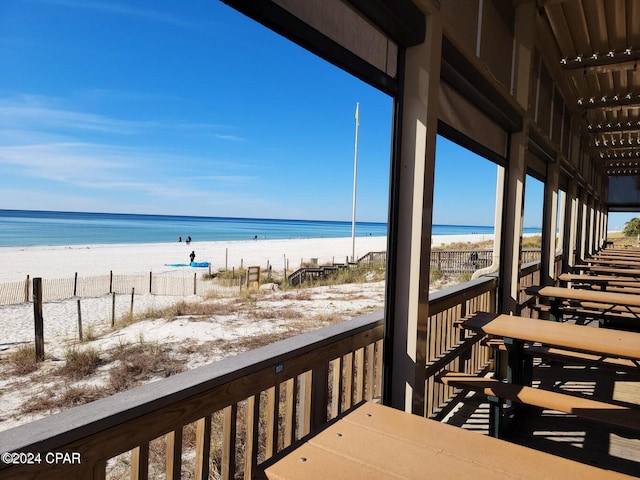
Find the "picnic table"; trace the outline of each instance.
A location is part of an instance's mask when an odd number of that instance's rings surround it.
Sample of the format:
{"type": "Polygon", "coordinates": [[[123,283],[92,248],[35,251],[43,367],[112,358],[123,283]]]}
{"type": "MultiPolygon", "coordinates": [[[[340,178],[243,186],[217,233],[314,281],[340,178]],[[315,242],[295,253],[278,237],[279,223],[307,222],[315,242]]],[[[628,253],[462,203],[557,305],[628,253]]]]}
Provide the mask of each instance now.
{"type": "Polygon", "coordinates": [[[526,292],[545,299],[549,303],[551,320],[562,320],[562,313],[565,305],[572,306],[577,306],[581,309],[575,313],[581,314],[601,314],[601,325],[605,325],[612,317],[611,313],[616,314],[622,318],[632,318],[640,320],[640,295],[614,292],[546,286],[544,287],[529,287],[526,292]]]}
{"type": "Polygon", "coordinates": [[[585,270],[590,272],[594,274],[605,274],[618,276],[631,277],[637,280],[640,280],[640,269],[632,268],[618,268],[610,266],[594,265],[580,265],[573,267],[573,271],[585,270]]]}
{"type": "Polygon", "coordinates": [[[615,479],[634,478],[623,474],[602,469],[493,438],[371,402],[366,402],[359,405],[339,417],[320,432],[309,437],[285,455],[266,462],[266,466],[257,478],[285,480],[289,479],[322,480],[366,480],[384,478],[415,479],[436,478],[468,478],[478,480],[496,480],[516,477],[525,480],[579,478],[615,479]]]}
{"type": "Polygon", "coordinates": [[[504,399],[573,414],[594,421],[640,431],[640,410],[637,406],[623,405],[614,402],[597,400],[531,387],[533,363],[530,356],[525,355],[525,347],[536,345],[558,349],[561,354],[558,359],[572,363],[571,359],[586,356],[595,357],[594,366],[604,365],[604,360],[614,360],[618,362],[627,362],[640,369],[640,333],[617,330],[602,329],[566,323],[560,323],[503,314],[479,312],[463,321],[461,327],[492,336],[502,337],[507,353],[507,383],[455,372],[442,375],[442,381],[450,386],[482,392],[488,396],[490,407],[490,433],[497,436],[502,429],[502,411],[504,399]]]}
{"type": "Polygon", "coordinates": [[[591,275],[585,274],[578,274],[564,273],[558,276],[559,281],[565,284],[570,283],[580,285],[596,286],[606,291],[608,287],[621,287],[640,288],[640,281],[633,277],[612,275],[601,275],[595,274],[591,275]]]}
{"type": "Polygon", "coordinates": [[[640,259],[635,259],[626,257],[622,258],[614,258],[610,257],[606,258],[595,258],[591,257],[584,260],[585,263],[592,265],[601,265],[614,267],[619,268],[640,268],[640,259]]]}

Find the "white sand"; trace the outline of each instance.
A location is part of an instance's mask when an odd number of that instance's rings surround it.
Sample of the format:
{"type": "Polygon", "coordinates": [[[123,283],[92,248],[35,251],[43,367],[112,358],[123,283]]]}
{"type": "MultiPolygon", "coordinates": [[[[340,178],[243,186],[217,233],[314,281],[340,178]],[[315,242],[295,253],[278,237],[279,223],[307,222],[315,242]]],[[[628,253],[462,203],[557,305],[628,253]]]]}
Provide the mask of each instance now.
{"type": "MultiPolygon", "coordinates": [[[[268,262],[275,271],[282,271],[287,260],[289,272],[299,268],[301,260],[306,262],[315,257],[321,264],[333,261],[340,264],[352,255],[352,238],[317,238],[313,239],[297,239],[208,242],[175,243],[133,244],[112,244],[36,247],[0,247],[0,282],[9,282],[25,280],[26,276],[48,278],[72,278],[76,272],[80,277],[107,275],[111,271],[118,275],[152,273],[157,274],[176,274],[192,275],[195,270],[190,267],[169,267],[164,264],[189,263],[189,253],[193,250],[196,255],[195,262],[211,262],[213,271],[223,268],[237,268],[241,266],[258,265],[264,268],[268,262]]],[[[386,237],[371,237],[356,237],[356,257],[360,257],[369,252],[386,251],[386,237]]],[[[477,234],[463,235],[433,235],[433,245],[441,245],[456,242],[476,242],[493,239],[493,235],[477,234]]]]}

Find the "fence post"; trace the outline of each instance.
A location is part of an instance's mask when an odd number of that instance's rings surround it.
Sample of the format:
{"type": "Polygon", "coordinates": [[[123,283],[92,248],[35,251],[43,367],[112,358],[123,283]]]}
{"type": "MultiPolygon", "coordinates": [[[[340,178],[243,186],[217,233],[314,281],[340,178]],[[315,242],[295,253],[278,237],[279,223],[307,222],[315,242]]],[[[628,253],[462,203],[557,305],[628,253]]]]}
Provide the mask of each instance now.
{"type": "Polygon", "coordinates": [[[111,323],[112,329],[115,325],[115,303],[116,297],[115,293],[112,293],[112,310],[111,323]]]}
{"type": "Polygon", "coordinates": [[[134,299],[135,287],[132,287],[131,298],[131,304],[130,313],[131,319],[133,319],[134,309],[134,299]]]}
{"type": "Polygon", "coordinates": [[[75,297],[77,294],[77,288],[78,274],[79,273],[75,272],[74,277],[74,281],[73,296],[75,297]]]}
{"type": "Polygon", "coordinates": [[[36,362],[44,361],[45,354],[44,349],[43,321],[42,302],[42,278],[33,278],[33,292],[34,314],[35,338],[35,350],[36,362]]]}
{"type": "Polygon", "coordinates": [[[229,270],[228,269],[228,248],[225,248],[225,271],[229,270]]]}
{"type": "Polygon", "coordinates": [[[193,291],[193,294],[196,295],[197,293],[197,273],[194,273],[193,291]]]}
{"type": "Polygon", "coordinates": [[[109,293],[112,293],[113,291],[113,272],[111,269],[110,272],[109,289],[109,293]]]}
{"type": "Polygon", "coordinates": [[[149,277],[149,292],[151,295],[152,291],[152,272],[150,272],[149,277]]]}
{"type": "Polygon", "coordinates": [[[81,310],[81,300],[77,298],[77,302],[78,322],[78,327],[79,341],[83,341],[82,319],[81,310]]]}
{"type": "Polygon", "coordinates": [[[25,296],[25,303],[29,301],[29,293],[30,277],[31,276],[27,275],[25,285],[25,292],[24,290],[25,296]]]}

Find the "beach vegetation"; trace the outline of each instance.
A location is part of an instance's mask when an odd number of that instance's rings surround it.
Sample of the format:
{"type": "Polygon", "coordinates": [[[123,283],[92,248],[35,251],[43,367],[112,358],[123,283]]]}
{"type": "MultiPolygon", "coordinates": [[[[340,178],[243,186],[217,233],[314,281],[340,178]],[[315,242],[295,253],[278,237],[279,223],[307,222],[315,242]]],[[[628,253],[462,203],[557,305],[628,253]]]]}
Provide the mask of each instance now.
{"type": "Polygon", "coordinates": [[[443,273],[439,266],[430,269],[430,283],[433,284],[443,279],[444,274],[443,273]]]}
{"type": "Polygon", "coordinates": [[[612,232],[607,234],[607,240],[613,242],[615,247],[634,247],[638,246],[639,242],[637,236],[630,236],[626,235],[623,231],[619,232],[612,232]]]}
{"type": "Polygon", "coordinates": [[[9,354],[8,358],[8,362],[12,367],[13,374],[22,375],[28,374],[37,370],[39,366],[39,362],[36,361],[35,346],[33,345],[22,345],[9,354]]]}
{"type": "Polygon", "coordinates": [[[86,385],[81,386],[73,385],[65,385],[61,388],[51,388],[45,389],[40,393],[29,398],[21,405],[21,413],[34,413],[44,411],[49,411],[53,412],[60,409],[64,409],[94,401],[107,395],[104,388],[86,385]]]}
{"type": "Polygon", "coordinates": [[[112,360],[117,361],[117,365],[109,369],[109,386],[116,392],[127,390],[144,382],[154,377],[167,377],[185,370],[183,364],[172,356],[168,347],[151,343],[139,343],[122,349],[118,350],[112,360]]]}
{"type": "Polygon", "coordinates": [[[60,368],[59,373],[64,376],[77,380],[88,376],[94,373],[95,371],[103,362],[97,350],[93,348],[88,348],[80,349],[72,348],[67,350],[65,357],[65,364],[60,368]]]}
{"type": "Polygon", "coordinates": [[[472,276],[472,272],[467,272],[462,272],[456,276],[458,282],[461,283],[467,282],[471,280],[472,276]]]}
{"type": "Polygon", "coordinates": [[[94,341],[97,337],[98,336],[95,328],[93,325],[89,325],[84,328],[82,342],[87,342],[94,341]]]}
{"type": "Polygon", "coordinates": [[[626,237],[636,237],[640,236],[640,218],[636,217],[626,222],[624,227],[623,232],[626,237]]]}

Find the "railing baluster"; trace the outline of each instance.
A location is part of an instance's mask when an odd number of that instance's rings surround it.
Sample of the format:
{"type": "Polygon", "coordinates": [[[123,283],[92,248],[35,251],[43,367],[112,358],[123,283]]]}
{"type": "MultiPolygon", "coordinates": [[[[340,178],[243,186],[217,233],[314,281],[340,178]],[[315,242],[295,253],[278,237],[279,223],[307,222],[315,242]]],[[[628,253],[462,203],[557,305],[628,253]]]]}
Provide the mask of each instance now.
{"type": "Polygon", "coordinates": [[[354,404],[364,399],[364,378],[365,374],[364,369],[364,350],[365,349],[361,348],[356,351],[355,356],[355,365],[356,363],[355,372],[356,377],[355,400],[354,404]]]}
{"type": "Polygon", "coordinates": [[[374,376],[375,368],[374,362],[375,350],[375,344],[371,344],[366,346],[366,364],[365,369],[366,377],[365,382],[366,400],[371,401],[374,396],[374,384],[375,380],[374,376]]]}
{"type": "Polygon", "coordinates": [[[209,462],[211,450],[211,416],[207,414],[207,416],[197,421],[196,432],[196,446],[195,469],[195,478],[198,480],[208,480],[209,476],[209,462]]]}
{"type": "Polygon", "coordinates": [[[235,454],[236,448],[237,413],[237,404],[235,403],[224,409],[222,451],[222,459],[221,478],[224,480],[233,480],[235,476],[236,466],[235,454]]]}
{"type": "Polygon", "coordinates": [[[286,386],[285,422],[284,427],[284,447],[291,445],[295,439],[296,400],[296,395],[298,384],[297,376],[288,380],[286,386]]]}
{"type": "Polygon", "coordinates": [[[331,418],[337,417],[341,413],[342,399],[343,377],[342,367],[343,363],[343,357],[339,357],[332,361],[332,373],[333,371],[332,383],[331,418]]]}
{"type": "Polygon", "coordinates": [[[166,478],[169,480],[181,480],[182,442],[182,427],[166,434],[166,478]]]}
{"type": "Polygon", "coordinates": [[[266,433],[266,441],[265,456],[267,459],[273,456],[278,450],[278,436],[280,396],[280,385],[278,384],[267,390],[267,409],[266,414],[267,418],[266,433]]]}
{"type": "Polygon", "coordinates": [[[349,409],[352,405],[353,383],[353,353],[349,353],[344,356],[344,381],[343,406],[343,411],[349,409]]]}
{"type": "Polygon", "coordinates": [[[329,363],[323,363],[312,370],[311,389],[310,431],[313,432],[327,422],[328,394],[328,379],[329,363]]]}
{"type": "Polygon", "coordinates": [[[310,433],[311,429],[312,405],[312,371],[310,370],[300,375],[301,380],[300,391],[300,403],[298,427],[297,439],[299,439],[310,433]]]}
{"type": "Polygon", "coordinates": [[[131,480],[148,480],[149,447],[149,442],[146,442],[131,451],[131,480]]]}
{"type": "Polygon", "coordinates": [[[93,480],[105,480],[106,478],[106,468],[107,464],[106,460],[96,462],[93,468],[93,480]]]}
{"type": "Polygon", "coordinates": [[[246,412],[246,426],[245,449],[245,460],[244,479],[251,479],[255,468],[257,464],[259,432],[258,433],[259,411],[259,394],[251,396],[247,399],[246,412]]]}

